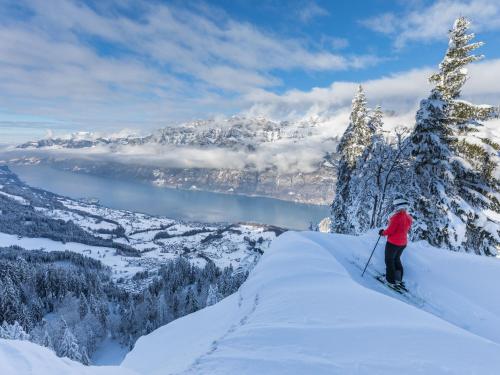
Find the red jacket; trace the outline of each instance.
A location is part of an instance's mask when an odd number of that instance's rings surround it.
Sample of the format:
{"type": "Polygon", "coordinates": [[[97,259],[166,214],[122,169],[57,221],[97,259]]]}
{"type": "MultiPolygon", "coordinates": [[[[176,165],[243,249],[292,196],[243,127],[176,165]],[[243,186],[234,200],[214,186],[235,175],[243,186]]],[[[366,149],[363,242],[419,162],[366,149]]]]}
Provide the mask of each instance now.
{"type": "Polygon", "coordinates": [[[383,235],[388,237],[387,240],[389,243],[399,246],[404,246],[408,243],[407,235],[409,231],[412,224],[412,218],[407,212],[402,210],[394,214],[389,220],[389,225],[387,229],[383,231],[383,235]]]}

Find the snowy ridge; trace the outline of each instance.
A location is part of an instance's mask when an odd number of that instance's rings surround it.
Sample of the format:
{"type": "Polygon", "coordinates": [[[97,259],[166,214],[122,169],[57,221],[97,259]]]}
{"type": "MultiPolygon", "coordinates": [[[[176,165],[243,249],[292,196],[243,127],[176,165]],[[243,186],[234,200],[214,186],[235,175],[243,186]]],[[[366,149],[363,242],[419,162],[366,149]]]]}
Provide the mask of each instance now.
{"type": "MultiPolygon", "coordinates": [[[[387,289],[367,274],[362,280],[359,269],[366,260],[377,236],[373,232],[361,237],[303,232],[287,232],[275,240],[238,292],[214,305],[179,319],[139,339],[119,368],[146,375],[167,374],[485,374],[496,374],[500,364],[500,303],[484,285],[500,281],[500,264],[498,259],[444,251],[422,243],[411,243],[403,256],[408,287],[419,299],[406,298],[387,289]]],[[[383,250],[380,244],[369,270],[369,274],[382,270],[383,250]]],[[[0,373],[10,374],[4,370],[21,359],[5,355],[0,362],[0,373]]],[[[0,340],[0,353],[7,353],[22,344],[0,340]]],[[[27,363],[35,363],[37,358],[32,358],[34,349],[23,351],[18,352],[27,363]]],[[[105,369],[111,373],[117,369],[89,367],[88,374],[98,374],[105,369]]],[[[54,368],[68,361],[53,357],[48,360],[54,368]]],[[[27,368],[17,374],[45,374],[41,372],[30,372],[27,368]]]]}
{"type": "MultiPolygon", "coordinates": [[[[476,289],[474,283],[466,285],[462,278],[465,272],[481,275],[476,282],[498,279],[500,264],[497,260],[441,251],[421,244],[411,244],[406,259],[409,286],[430,303],[423,307],[433,313],[429,313],[401,300],[370,277],[360,280],[358,268],[349,264],[366,260],[374,236],[356,237],[310,233],[300,234],[288,232],[277,239],[266,253],[238,293],[213,306],[173,322],[140,339],[121,365],[145,374],[358,374],[468,373],[494,374],[500,365],[500,321],[500,303],[476,289]],[[446,264],[449,271],[439,274],[436,270],[446,264]]],[[[373,265],[376,270],[382,263],[382,252],[379,248],[373,265]]]]}

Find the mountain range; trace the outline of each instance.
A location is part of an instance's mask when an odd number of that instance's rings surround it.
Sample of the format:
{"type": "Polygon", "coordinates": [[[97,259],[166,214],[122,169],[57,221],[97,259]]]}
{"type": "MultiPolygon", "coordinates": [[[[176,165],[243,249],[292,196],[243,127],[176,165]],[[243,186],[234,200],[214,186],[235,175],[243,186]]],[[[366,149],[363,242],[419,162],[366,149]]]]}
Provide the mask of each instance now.
{"type": "Polygon", "coordinates": [[[55,167],[82,173],[136,179],[160,186],[187,189],[196,189],[235,194],[265,196],[304,203],[330,204],[334,194],[335,174],[335,151],[338,140],[338,130],[327,120],[319,117],[308,120],[275,122],[261,117],[251,118],[233,116],[226,118],[191,122],[159,129],[147,135],[109,135],[81,132],[62,137],[49,137],[20,144],[6,157],[10,162],[25,163],[45,163],[55,167]]]}

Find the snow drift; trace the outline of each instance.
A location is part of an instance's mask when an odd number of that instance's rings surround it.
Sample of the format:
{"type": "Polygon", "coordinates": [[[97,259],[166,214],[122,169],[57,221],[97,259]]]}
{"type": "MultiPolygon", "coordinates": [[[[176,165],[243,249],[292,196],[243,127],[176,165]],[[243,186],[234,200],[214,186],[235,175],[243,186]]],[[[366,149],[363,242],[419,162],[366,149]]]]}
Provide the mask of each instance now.
{"type": "MultiPolygon", "coordinates": [[[[451,252],[433,248],[423,243],[410,244],[403,256],[406,272],[405,277],[412,294],[404,297],[388,289],[370,276],[383,269],[383,246],[379,245],[367,275],[362,279],[360,270],[377,238],[373,232],[361,237],[304,232],[287,232],[275,240],[238,292],[217,304],[177,320],[141,338],[119,368],[84,368],[75,363],[75,374],[111,373],[119,369],[146,375],[167,374],[473,374],[496,374],[500,365],[500,300],[492,294],[491,286],[500,282],[500,264],[498,259],[451,252]]],[[[68,366],[71,361],[57,358],[44,349],[28,343],[0,341],[0,373],[43,374],[36,365],[44,355],[45,367],[68,366]]]]}

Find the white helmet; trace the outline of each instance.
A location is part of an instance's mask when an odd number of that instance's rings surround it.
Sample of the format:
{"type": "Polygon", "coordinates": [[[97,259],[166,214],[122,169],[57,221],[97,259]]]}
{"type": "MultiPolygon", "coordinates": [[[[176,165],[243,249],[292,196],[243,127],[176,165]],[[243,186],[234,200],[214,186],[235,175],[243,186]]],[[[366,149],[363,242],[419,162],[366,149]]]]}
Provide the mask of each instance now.
{"type": "Polygon", "coordinates": [[[396,198],[395,200],[394,198],[393,205],[394,209],[398,210],[405,209],[403,210],[408,210],[409,206],[409,202],[406,199],[402,198],[396,198]]]}

